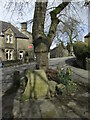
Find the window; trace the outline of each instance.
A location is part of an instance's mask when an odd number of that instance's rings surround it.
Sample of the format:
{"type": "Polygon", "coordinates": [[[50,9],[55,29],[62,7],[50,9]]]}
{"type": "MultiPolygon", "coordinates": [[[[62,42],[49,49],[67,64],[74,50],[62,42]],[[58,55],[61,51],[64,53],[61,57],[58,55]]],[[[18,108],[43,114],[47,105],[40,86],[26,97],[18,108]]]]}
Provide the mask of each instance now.
{"type": "Polygon", "coordinates": [[[9,60],[9,50],[6,50],[6,60],[9,60]]]}
{"type": "Polygon", "coordinates": [[[10,43],[13,43],[13,37],[14,36],[10,35],[10,43]]]}
{"type": "Polygon", "coordinates": [[[6,37],[6,43],[13,43],[13,35],[7,34],[6,37]]]}
{"type": "Polygon", "coordinates": [[[10,50],[10,60],[13,60],[13,52],[14,51],[10,50]]]}
{"type": "Polygon", "coordinates": [[[6,43],[9,43],[9,35],[6,35],[6,43]]]}
{"type": "Polygon", "coordinates": [[[13,60],[13,50],[6,50],[6,60],[13,60]]]}
{"type": "Polygon", "coordinates": [[[20,56],[20,60],[24,59],[23,58],[23,51],[20,51],[19,56],[20,56]]]}

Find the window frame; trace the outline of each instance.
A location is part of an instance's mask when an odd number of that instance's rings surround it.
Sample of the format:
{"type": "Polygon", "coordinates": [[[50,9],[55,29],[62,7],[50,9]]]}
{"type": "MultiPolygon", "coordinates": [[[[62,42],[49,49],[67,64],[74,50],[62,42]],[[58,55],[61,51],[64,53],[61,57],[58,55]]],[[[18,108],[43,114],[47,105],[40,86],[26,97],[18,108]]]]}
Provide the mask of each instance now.
{"type": "Polygon", "coordinates": [[[9,43],[11,43],[12,45],[13,41],[13,35],[11,34],[9,39],[9,43]]]}
{"type": "Polygon", "coordinates": [[[11,34],[7,34],[6,33],[5,38],[6,43],[13,44],[13,35],[11,34]]]}
{"type": "Polygon", "coordinates": [[[7,44],[8,42],[9,44],[9,34],[6,34],[5,40],[7,44]]]}
{"type": "Polygon", "coordinates": [[[6,56],[6,60],[9,60],[9,51],[8,48],[5,52],[5,56],[8,55],[8,59],[6,56]]]}
{"type": "Polygon", "coordinates": [[[9,60],[13,60],[13,50],[9,50],[9,60]]]}

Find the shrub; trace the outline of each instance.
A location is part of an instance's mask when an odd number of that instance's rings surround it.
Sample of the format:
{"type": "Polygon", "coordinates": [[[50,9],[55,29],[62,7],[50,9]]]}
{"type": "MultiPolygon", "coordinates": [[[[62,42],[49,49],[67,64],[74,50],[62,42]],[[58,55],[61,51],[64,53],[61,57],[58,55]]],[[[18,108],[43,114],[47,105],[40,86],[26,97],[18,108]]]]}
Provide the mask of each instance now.
{"type": "Polygon", "coordinates": [[[72,81],[71,74],[72,73],[71,68],[69,68],[63,69],[65,68],[61,69],[58,75],[59,79],[59,82],[65,85],[67,94],[71,94],[75,89],[76,88],[76,84],[72,81]]]}
{"type": "Polygon", "coordinates": [[[88,58],[90,58],[90,45],[88,45],[88,50],[87,55],[88,53],[88,58]]]}
{"type": "Polygon", "coordinates": [[[88,45],[84,42],[78,41],[74,43],[73,46],[74,53],[77,58],[82,60],[83,58],[85,60],[88,55],[88,45]]]}
{"type": "Polygon", "coordinates": [[[14,66],[15,65],[19,65],[20,64],[20,60],[6,60],[8,61],[4,61],[2,62],[4,67],[14,66]]]}

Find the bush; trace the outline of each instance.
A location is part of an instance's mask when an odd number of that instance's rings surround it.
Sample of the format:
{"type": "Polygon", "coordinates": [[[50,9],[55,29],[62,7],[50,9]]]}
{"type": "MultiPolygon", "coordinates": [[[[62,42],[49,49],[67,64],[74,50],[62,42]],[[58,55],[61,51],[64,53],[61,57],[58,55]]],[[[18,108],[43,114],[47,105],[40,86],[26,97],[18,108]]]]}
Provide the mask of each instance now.
{"type": "Polygon", "coordinates": [[[84,59],[85,60],[88,55],[88,45],[84,42],[78,41],[74,43],[73,46],[74,53],[77,58],[81,60],[84,59]]]}
{"type": "Polygon", "coordinates": [[[88,50],[87,55],[88,53],[88,58],[90,58],[90,45],[88,45],[88,50]]]}
{"type": "Polygon", "coordinates": [[[58,76],[59,78],[59,82],[65,85],[67,94],[71,94],[76,88],[76,84],[72,81],[71,75],[72,73],[71,68],[69,68],[63,69],[65,68],[61,69],[58,76]]]}
{"type": "Polygon", "coordinates": [[[8,61],[4,61],[2,62],[4,67],[7,67],[17,65],[21,64],[20,61],[21,60],[6,60],[8,61]]]}

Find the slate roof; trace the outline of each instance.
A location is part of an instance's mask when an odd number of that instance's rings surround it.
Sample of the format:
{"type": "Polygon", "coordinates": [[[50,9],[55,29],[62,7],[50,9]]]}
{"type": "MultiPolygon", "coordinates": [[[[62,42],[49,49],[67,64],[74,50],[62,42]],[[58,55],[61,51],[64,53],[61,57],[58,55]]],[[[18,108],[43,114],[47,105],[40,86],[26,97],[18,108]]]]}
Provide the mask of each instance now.
{"type": "Polygon", "coordinates": [[[85,38],[86,38],[90,37],[90,32],[84,37],[85,38]]]}
{"type": "Polygon", "coordinates": [[[22,33],[15,27],[10,23],[2,21],[0,21],[0,34],[2,32],[3,33],[4,32],[10,27],[14,33],[14,34],[16,38],[20,38],[29,39],[27,36],[22,33]]]}

